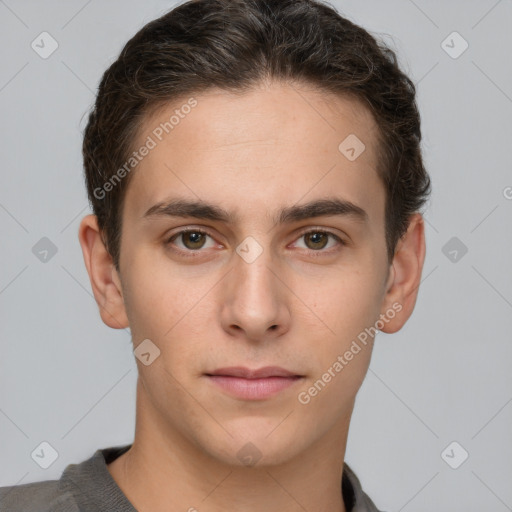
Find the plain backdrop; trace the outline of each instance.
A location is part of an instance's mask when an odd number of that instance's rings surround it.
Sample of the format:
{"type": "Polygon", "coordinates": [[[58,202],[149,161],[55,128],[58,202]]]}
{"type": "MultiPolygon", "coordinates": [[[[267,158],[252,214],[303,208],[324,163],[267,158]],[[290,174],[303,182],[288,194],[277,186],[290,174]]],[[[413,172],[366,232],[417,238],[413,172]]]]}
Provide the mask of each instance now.
{"type": "MultiPolygon", "coordinates": [[[[433,193],[426,212],[427,255],[416,309],[406,326],[393,336],[379,333],[369,373],[359,393],[349,435],[346,458],[379,508],[389,511],[512,511],[512,271],[512,66],[512,1],[343,0],[331,2],[340,12],[382,39],[397,51],[401,65],[416,83],[422,119],[424,158],[433,183],[433,193]]],[[[81,136],[101,75],[140,27],[172,8],[175,2],[122,0],[24,1],[0,0],[0,109],[1,150],[0,223],[3,241],[0,253],[0,486],[58,478],[67,465],[89,458],[97,448],[132,443],[134,430],[136,368],[128,331],[108,329],[101,321],[92,293],[77,236],[80,219],[90,212],[82,175],[81,136]],[[48,469],[41,468],[30,455],[46,441],[59,455],[48,469]],[[45,59],[30,46],[46,31],[59,47],[45,59]],[[50,248],[46,263],[37,256],[41,246],[50,248]]]]}

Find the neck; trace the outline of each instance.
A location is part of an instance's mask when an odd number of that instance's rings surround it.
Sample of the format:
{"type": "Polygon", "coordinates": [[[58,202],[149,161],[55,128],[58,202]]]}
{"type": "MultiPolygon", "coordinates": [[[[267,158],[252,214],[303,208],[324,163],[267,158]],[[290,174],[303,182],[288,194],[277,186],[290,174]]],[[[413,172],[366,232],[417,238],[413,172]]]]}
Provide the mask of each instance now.
{"type": "Polygon", "coordinates": [[[169,429],[142,397],[143,390],[139,379],[137,386],[137,414],[135,438],[132,447],[108,466],[111,475],[134,507],[140,512],[186,511],[191,512],[236,510],[240,512],[254,512],[264,510],[268,512],[303,512],[310,509],[320,512],[346,512],[341,491],[342,472],[350,417],[337,424],[319,440],[295,457],[272,465],[263,465],[264,458],[254,466],[231,465],[219,460],[177,429],[169,429]]]}

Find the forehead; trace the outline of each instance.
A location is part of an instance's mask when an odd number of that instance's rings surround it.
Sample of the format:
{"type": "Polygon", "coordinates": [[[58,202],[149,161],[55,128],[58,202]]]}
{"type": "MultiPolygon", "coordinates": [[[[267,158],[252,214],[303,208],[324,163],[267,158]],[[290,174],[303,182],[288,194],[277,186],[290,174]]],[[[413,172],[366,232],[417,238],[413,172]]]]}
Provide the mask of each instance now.
{"type": "Polygon", "coordinates": [[[148,208],[175,193],[193,199],[201,198],[219,202],[250,214],[297,202],[303,197],[309,200],[338,191],[343,193],[345,199],[354,203],[368,203],[369,195],[374,195],[375,215],[380,215],[383,204],[376,195],[385,193],[375,170],[378,160],[378,128],[371,114],[358,99],[319,91],[304,85],[278,84],[272,83],[241,94],[216,89],[200,94],[183,97],[155,110],[145,118],[134,146],[135,151],[146,145],[153,146],[135,167],[124,205],[134,220],[141,217],[148,208]]]}

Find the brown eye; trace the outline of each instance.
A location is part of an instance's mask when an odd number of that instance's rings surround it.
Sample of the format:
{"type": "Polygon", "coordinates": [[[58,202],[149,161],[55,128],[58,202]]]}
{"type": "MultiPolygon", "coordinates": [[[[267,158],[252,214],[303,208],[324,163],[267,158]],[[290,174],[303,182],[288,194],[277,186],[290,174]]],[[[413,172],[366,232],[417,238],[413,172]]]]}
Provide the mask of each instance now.
{"type": "Polygon", "coordinates": [[[329,237],[327,233],[323,232],[311,232],[303,235],[306,241],[306,245],[311,249],[315,250],[322,249],[327,245],[329,237]]]}
{"type": "Polygon", "coordinates": [[[212,238],[205,232],[198,229],[189,229],[178,232],[169,238],[166,243],[168,245],[176,245],[177,249],[182,252],[189,252],[198,251],[204,247],[208,238],[212,238]]]}
{"type": "Polygon", "coordinates": [[[182,240],[184,244],[187,248],[192,250],[199,249],[204,245],[205,241],[205,235],[202,233],[194,231],[189,231],[191,232],[186,232],[181,234],[182,240]]]}
{"type": "Polygon", "coordinates": [[[314,252],[322,254],[324,253],[328,254],[334,252],[329,250],[336,246],[341,246],[345,245],[344,241],[334,233],[320,229],[311,230],[310,230],[301,234],[298,240],[303,242],[304,246],[302,248],[309,250],[310,252],[314,252]],[[334,243],[327,247],[329,243],[331,239],[334,243]]]}

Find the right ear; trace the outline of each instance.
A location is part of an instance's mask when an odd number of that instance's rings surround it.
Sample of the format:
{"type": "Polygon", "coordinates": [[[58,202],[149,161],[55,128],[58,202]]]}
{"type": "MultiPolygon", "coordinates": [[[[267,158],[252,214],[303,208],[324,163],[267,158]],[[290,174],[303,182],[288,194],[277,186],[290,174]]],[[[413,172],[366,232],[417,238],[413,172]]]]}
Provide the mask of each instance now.
{"type": "Polygon", "coordinates": [[[96,216],[91,214],[84,217],[80,224],[78,236],[87,270],[95,299],[99,307],[100,314],[104,323],[113,329],[122,329],[129,326],[120,280],[110,255],[104,245],[98,225],[96,216]]]}

